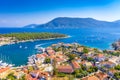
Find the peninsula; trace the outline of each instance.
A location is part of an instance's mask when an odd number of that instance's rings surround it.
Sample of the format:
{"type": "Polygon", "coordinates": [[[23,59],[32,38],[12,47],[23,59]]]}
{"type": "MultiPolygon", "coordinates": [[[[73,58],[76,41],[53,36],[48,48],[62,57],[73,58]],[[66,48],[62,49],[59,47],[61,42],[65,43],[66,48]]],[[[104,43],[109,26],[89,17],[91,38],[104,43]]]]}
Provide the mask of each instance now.
{"type": "Polygon", "coordinates": [[[39,33],[35,32],[34,33],[30,32],[26,32],[24,33],[14,33],[4,34],[0,34],[0,46],[4,45],[17,43],[20,42],[32,41],[37,40],[51,39],[63,38],[67,37],[67,35],[58,33],[53,33],[43,32],[39,33]]]}

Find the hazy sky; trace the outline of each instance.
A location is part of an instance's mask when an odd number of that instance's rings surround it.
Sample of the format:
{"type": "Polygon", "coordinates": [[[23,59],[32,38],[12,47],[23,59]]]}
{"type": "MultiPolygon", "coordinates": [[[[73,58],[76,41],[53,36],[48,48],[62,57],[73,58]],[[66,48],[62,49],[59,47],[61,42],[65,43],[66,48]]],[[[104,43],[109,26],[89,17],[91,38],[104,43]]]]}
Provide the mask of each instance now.
{"type": "Polygon", "coordinates": [[[46,23],[47,22],[54,18],[59,17],[91,17],[96,19],[103,20],[112,21],[120,19],[120,0],[0,0],[0,27],[22,27],[22,26],[35,23],[36,24],[46,23]]]}

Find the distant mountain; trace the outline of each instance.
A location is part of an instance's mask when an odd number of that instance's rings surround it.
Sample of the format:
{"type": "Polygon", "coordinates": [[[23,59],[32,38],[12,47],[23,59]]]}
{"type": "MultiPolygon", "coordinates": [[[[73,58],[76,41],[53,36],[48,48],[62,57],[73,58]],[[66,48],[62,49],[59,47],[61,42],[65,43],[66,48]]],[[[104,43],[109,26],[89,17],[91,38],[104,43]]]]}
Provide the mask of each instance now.
{"type": "MultiPolygon", "coordinates": [[[[63,17],[60,17],[56,18],[52,20],[45,24],[42,24],[34,26],[36,28],[74,28],[89,27],[120,27],[120,22],[112,22],[102,21],[91,18],[75,18],[63,17]]],[[[27,29],[29,26],[28,24],[27,29]]]]}
{"type": "Polygon", "coordinates": [[[24,28],[37,28],[35,27],[39,25],[36,24],[32,24],[24,26],[24,28]]]}
{"type": "Polygon", "coordinates": [[[120,20],[118,20],[116,21],[113,22],[116,23],[120,24],[120,20]]]}

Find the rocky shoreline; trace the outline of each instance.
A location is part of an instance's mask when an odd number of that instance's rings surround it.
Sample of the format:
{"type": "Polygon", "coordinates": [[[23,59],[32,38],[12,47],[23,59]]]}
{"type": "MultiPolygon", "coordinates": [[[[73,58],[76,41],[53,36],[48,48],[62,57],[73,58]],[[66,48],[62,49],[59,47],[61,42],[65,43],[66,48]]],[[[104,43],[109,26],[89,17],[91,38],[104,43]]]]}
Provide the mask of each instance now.
{"type": "Polygon", "coordinates": [[[113,43],[112,44],[112,48],[113,46],[114,50],[120,50],[120,40],[117,41],[113,43]]]}

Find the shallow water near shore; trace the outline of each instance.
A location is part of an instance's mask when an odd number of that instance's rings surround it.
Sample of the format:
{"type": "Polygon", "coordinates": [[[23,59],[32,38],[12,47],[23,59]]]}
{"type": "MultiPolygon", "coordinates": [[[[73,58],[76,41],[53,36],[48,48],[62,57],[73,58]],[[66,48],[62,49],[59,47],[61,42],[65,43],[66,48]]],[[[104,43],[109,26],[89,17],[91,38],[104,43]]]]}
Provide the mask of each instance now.
{"type": "Polygon", "coordinates": [[[72,29],[37,29],[39,28],[35,29],[31,29],[33,28],[28,29],[24,28],[0,28],[0,33],[5,34],[3,33],[20,32],[50,32],[61,33],[66,34],[71,36],[71,37],[60,39],[44,40],[40,40],[31,42],[31,41],[9,45],[1,46],[0,49],[0,60],[3,60],[4,62],[11,63],[15,64],[17,66],[21,65],[25,65],[27,62],[27,57],[32,56],[30,55],[36,54],[37,50],[36,52],[35,46],[37,45],[41,45],[41,47],[45,47],[50,46],[50,45],[55,43],[62,42],[68,43],[77,42],[83,45],[90,46],[88,47],[93,47],[101,49],[111,49],[110,44],[111,46],[111,43],[120,38],[119,35],[120,37],[119,31],[120,33],[120,28],[114,29],[116,28],[88,28],[72,29]],[[21,49],[20,47],[21,45],[21,49]]]}

